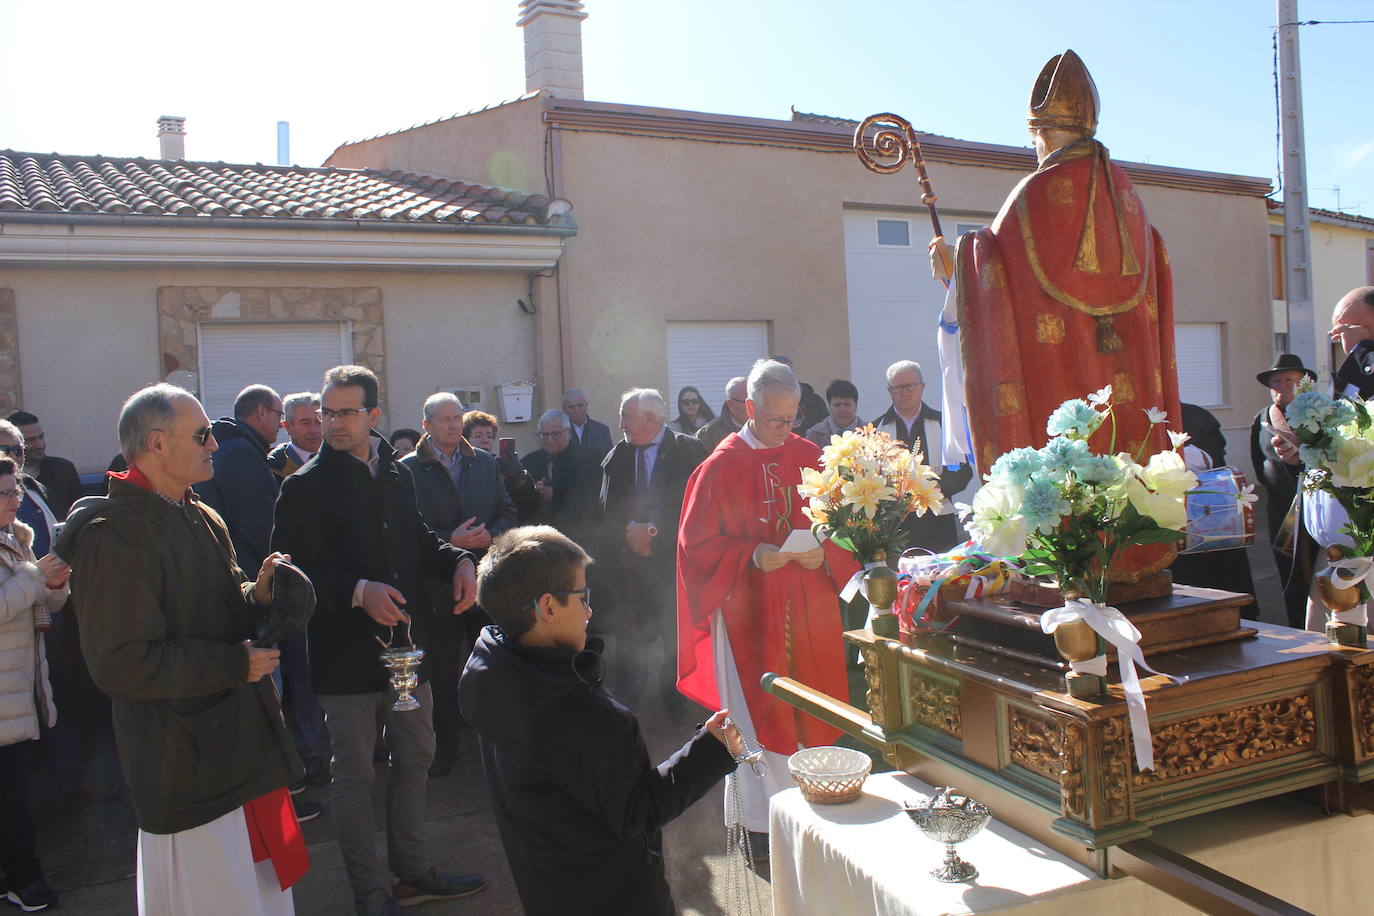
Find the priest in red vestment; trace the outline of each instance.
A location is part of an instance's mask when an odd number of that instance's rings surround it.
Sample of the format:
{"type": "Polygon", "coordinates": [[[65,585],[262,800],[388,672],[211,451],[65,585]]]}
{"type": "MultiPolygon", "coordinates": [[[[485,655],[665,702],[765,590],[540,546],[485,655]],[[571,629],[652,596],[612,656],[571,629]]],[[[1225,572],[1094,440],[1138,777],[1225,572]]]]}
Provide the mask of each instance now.
{"type": "Polygon", "coordinates": [[[768,671],[791,677],[835,697],[848,696],[837,592],[858,567],[851,554],[828,542],[805,553],[781,553],[777,549],[794,530],[811,528],[796,490],[804,467],[819,468],[820,448],[790,431],[797,414],[801,390],[789,367],[773,360],[760,360],[748,377],[747,424],[727,437],[693,474],[686,489],[678,540],[678,687],[684,695],[708,708],[728,708],[741,730],[766,751],[767,773],[761,780],[746,772],[737,776],[749,830],[767,831],[768,797],[791,785],[785,758],[800,747],[830,744],[840,732],[761,690],[760,679],[768,671]]]}
{"type": "MultiPolygon", "coordinates": [[[[977,462],[985,472],[999,455],[1017,447],[1045,445],[1047,416],[1066,399],[1079,398],[1111,384],[1116,412],[1116,449],[1134,453],[1148,434],[1147,454],[1170,446],[1162,425],[1151,433],[1144,408],[1161,407],[1176,428],[1181,420],[1174,349],[1173,308],[1169,260],[1159,233],[1151,225],[1131,181],[1095,137],[1099,106],[1096,88],[1082,60],[1071,50],[1048,61],[1031,94],[1029,124],[1039,165],[1010,195],[991,226],[960,238],[954,268],[966,400],[977,462]]],[[[1160,545],[1148,560],[1139,556],[1125,578],[1135,578],[1168,564],[1173,546],[1160,545]]],[[[1104,424],[1093,444],[1100,453],[1109,450],[1112,424],[1104,424]]]]}

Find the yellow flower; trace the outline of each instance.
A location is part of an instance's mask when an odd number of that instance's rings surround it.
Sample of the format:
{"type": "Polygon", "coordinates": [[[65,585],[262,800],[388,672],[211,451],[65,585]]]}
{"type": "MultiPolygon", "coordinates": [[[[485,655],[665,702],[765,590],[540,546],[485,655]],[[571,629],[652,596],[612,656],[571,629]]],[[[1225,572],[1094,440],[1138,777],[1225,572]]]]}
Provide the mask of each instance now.
{"type": "Polygon", "coordinates": [[[830,445],[824,447],[822,453],[822,462],[827,469],[832,469],[837,467],[847,459],[857,454],[863,441],[852,431],[848,431],[842,434],[832,436],[830,445]]]}
{"type": "Polygon", "coordinates": [[[851,506],[861,511],[871,519],[875,514],[881,501],[895,498],[897,492],[879,476],[865,474],[845,483],[842,489],[845,505],[851,506]]]}
{"type": "Polygon", "coordinates": [[[813,498],[810,502],[809,506],[803,507],[801,511],[814,525],[826,525],[829,521],[829,515],[827,504],[822,500],[813,498]]]}
{"type": "Polygon", "coordinates": [[[797,490],[801,497],[811,499],[822,496],[832,488],[835,482],[833,473],[828,470],[822,471],[807,467],[801,468],[802,483],[798,485],[797,490]]]}

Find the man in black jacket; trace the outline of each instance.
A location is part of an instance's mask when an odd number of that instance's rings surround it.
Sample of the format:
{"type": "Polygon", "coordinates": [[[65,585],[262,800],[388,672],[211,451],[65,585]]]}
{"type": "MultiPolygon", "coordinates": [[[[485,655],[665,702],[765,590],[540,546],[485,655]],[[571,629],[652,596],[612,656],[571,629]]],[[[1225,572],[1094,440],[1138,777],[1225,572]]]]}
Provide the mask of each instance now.
{"type": "MultiPolygon", "coordinates": [[[[494,455],[473,448],[463,435],[464,407],[456,396],[446,391],[429,396],[422,407],[422,424],[425,431],[413,451],[400,461],[413,475],[420,514],[439,537],[479,558],[494,537],[515,526],[517,511],[507,491],[494,455]]],[[[448,774],[457,758],[460,722],[457,701],[457,681],[469,648],[490,619],[477,607],[461,615],[436,615],[430,628],[430,669],[432,673],[436,751],[430,775],[437,778],[448,774]]],[[[430,582],[436,604],[441,602],[444,583],[430,582]]]]}
{"type": "Polygon", "coordinates": [[[283,412],[281,397],[267,385],[252,385],[243,389],[235,399],[232,417],[222,417],[213,423],[214,436],[220,447],[213,455],[214,477],[195,485],[195,492],[225,520],[241,562],[248,568],[255,568],[268,553],[278,484],[268,464],[267,454],[278,431],[283,412]]]}
{"type": "Polygon", "coordinates": [[[587,536],[596,519],[601,475],[599,460],[575,441],[568,416],[558,410],[550,409],[540,416],[538,426],[542,448],[523,457],[521,461],[535,482],[540,496],[540,507],[535,516],[540,523],[552,525],[573,539],[587,536]]]}
{"type": "Polygon", "coordinates": [[[480,734],[485,774],[501,838],[525,912],[531,916],[600,916],[607,914],[666,916],[676,911],[665,875],[661,829],[733,770],[744,749],[739,735],[722,710],[714,714],[677,753],[656,767],[650,761],[635,715],[602,688],[596,639],[589,646],[586,631],[592,599],[586,585],[587,553],[550,527],[523,527],[496,538],[480,565],[479,600],[497,624],[484,630],[460,681],[461,708],[480,734]]]}
{"type": "Polygon", "coordinates": [[[38,480],[44,486],[49,505],[58,521],[65,519],[70,507],[82,494],[80,477],[73,463],[67,459],[47,454],[45,433],[37,416],[30,412],[21,410],[10,414],[6,419],[20,429],[25,447],[24,462],[24,473],[38,480]]]}
{"type": "Polygon", "coordinates": [[[612,438],[609,427],[605,424],[588,417],[588,399],[581,389],[571,388],[564,392],[562,403],[562,410],[568,418],[571,428],[572,441],[584,450],[598,466],[612,446],[612,438]]]}
{"type": "Polygon", "coordinates": [[[1335,373],[1335,394],[1340,395],[1356,395],[1362,398],[1374,397],[1374,286],[1362,286],[1344,295],[1335,308],[1329,338],[1340,343],[1347,356],[1335,373]]]}
{"type": "Polygon", "coordinates": [[[604,582],[608,596],[603,631],[616,637],[611,671],[617,694],[627,703],[636,703],[648,675],[646,651],[657,639],[665,654],[655,677],[663,700],[672,715],[685,715],[687,703],[676,691],[676,545],[684,491],[689,477],[706,456],[706,447],[694,437],[676,433],[665,426],[666,405],[660,393],[652,389],[633,389],[622,395],[619,426],[626,436],[606,456],[602,466],[599,582],[604,582]]]}
{"type": "Polygon", "coordinates": [[[466,896],[486,886],[481,876],[444,874],[431,866],[423,840],[426,779],[435,751],[430,686],[423,682],[413,692],[421,708],[396,712],[387,671],[377,657],[383,643],[426,647],[430,615],[467,612],[475,599],[475,571],[471,555],[441,540],[425,524],[417,508],[411,472],[396,462],[391,446],[374,430],[380,416],[376,375],[360,366],[340,366],[327,371],[320,402],[326,441],[315,459],[283,482],[272,545],[289,553],[315,584],[318,605],[309,627],[309,655],[313,685],[324,709],[334,751],[331,798],[338,841],[359,914],[400,913],[398,904],[466,896]],[[378,717],[383,719],[390,756],[387,814],[389,866],[400,880],[394,889],[378,861],[373,842],[373,751],[378,717]],[[452,603],[433,608],[425,578],[452,581],[452,603]]]}

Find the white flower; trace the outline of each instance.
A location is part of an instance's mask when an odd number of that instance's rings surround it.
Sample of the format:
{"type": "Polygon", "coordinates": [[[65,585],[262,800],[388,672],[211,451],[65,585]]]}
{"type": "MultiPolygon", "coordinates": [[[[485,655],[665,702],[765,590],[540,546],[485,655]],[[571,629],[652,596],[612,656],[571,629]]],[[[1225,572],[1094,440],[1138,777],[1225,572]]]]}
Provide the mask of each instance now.
{"type": "Polygon", "coordinates": [[[1254,492],[1254,485],[1245,485],[1237,495],[1237,502],[1242,509],[1250,508],[1257,502],[1259,497],[1254,492]]]}
{"type": "Polygon", "coordinates": [[[1150,491],[1139,478],[1133,477],[1127,483],[1127,492],[1130,503],[1140,515],[1152,518],[1160,527],[1181,530],[1187,525],[1187,512],[1183,498],[1150,491]]]}
{"type": "Polygon", "coordinates": [[[1173,449],[1176,450],[1184,446],[1190,441],[1191,437],[1187,432],[1176,432],[1172,430],[1167,430],[1173,449]]]}
{"type": "Polygon", "coordinates": [[[1025,521],[1019,510],[1024,496],[1020,487],[1012,484],[1002,485],[989,484],[982,487],[974,497],[973,505],[961,504],[956,506],[970,535],[987,551],[997,556],[1012,557],[1020,556],[1026,550],[1026,530],[1025,521]]]}
{"type": "Polygon", "coordinates": [[[1198,483],[1196,475],[1188,470],[1182,458],[1175,451],[1164,451],[1154,454],[1139,472],[1139,477],[1148,488],[1167,497],[1181,500],[1186,492],[1197,487],[1198,483]]]}
{"type": "Polygon", "coordinates": [[[1108,404],[1112,396],[1113,390],[1112,385],[1109,384],[1088,396],[1087,400],[1090,405],[1094,407],[1104,406],[1108,404]]]}
{"type": "Polygon", "coordinates": [[[1144,409],[1148,421],[1153,425],[1163,424],[1167,422],[1167,414],[1161,409],[1157,407],[1152,407],[1144,409]]]}

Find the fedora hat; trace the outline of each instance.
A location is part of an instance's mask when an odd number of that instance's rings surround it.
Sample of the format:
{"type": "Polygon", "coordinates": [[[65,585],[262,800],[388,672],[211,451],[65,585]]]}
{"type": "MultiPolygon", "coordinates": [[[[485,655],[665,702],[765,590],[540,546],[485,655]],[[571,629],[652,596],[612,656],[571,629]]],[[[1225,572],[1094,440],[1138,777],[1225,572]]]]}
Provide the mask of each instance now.
{"type": "Polygon", "coordinates": [[[1313,381],[1317,381],[1317,374],[1312,370],[1304,366],[1299,356],[1291,353],[1284,353],[1279,356],[1273,367],[1260,372],[1256,376],[1258,381],[1263,385],[1268,386],[1270,378],[1276,373],[1281,371],[1294,370],[1302,372],[1313,381]]]}

